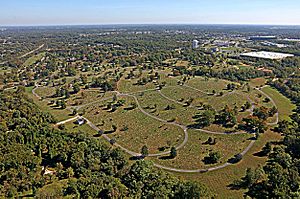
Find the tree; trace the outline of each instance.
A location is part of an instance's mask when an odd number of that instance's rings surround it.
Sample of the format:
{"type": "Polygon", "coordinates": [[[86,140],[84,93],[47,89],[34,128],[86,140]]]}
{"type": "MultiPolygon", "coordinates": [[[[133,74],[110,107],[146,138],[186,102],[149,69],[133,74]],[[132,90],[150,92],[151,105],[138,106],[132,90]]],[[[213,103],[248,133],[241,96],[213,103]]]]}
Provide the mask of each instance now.
{"type": "Polygon", "coordinates": [[[251,108],[251,104],[248,100],[244,105],[243,108],[244,106],[244,110],[247,110],[251,108]]]}
{"type": "Polygon", "coordinates": [[[177,155],[177,150],[174,146],[172,147],[171,148],[170,153],[170,157],[173,158],[175,158],[177,155]]]}
{"type": "Polygon", "coordinates": [[[256,132],[260,133],[264,133],[264,132],[267,128],[265,123],[266,122],[262,120],[257,117],[251,116],[250,117],[244,118],[243,117],[244,126],[245,130],[247,130],[254,133],[256,132]]]}
{"type": "Polygon", "coordinates": [[[204,112],[195,116],[195,118],[196,122],[195,120],[197,126],[201,128],[209,126],[215,121],[215,117],[216,113],[215,110],[205,110],[204,112]]]}
{"type": "Polygon", "coordinates": [[[261,108],[255,108],[253,112],[253,116],[255,116],[259,118],[259,119],[266,120],[269,116],[270,114],[268,108],[264,107],[259,107],[261,108]]]}
{"type": "Polygon", "coordinates": [[[70,178],[74,176],[74,172],[72,167],[69,167],[66,171],[66,173],[69,179],[70,178]]]}
{"type": "Polygon", "coordinates": [[[235,182],[234,181],[234,186],[235,186],[239,188],[244,188],[242,189],[250,188],[255,184],[262,180],[264,174],[264,170],[261,168],[253,169],[251,168],[247,168],[246,173],[246,174],[242,179],[235,182]]]}
{"type": "Polygon", "coordinates": [[[218,163],[219,159],[221,158],[221,154],[218,152],[210,152],[208,156],[204,158],[204,162],[207,164],[213,164],[218,163]]]}
{"type": "Polygon", "coordinates": [[[278,110],[274,105],[269,111],[269,117],[273,117],[278,111],[278,110]]]}
{"type": "Polygon", "coordinates": [[[264,155],[268,155],[271,151],[272,150],[272,146],[270,142],[267,142],[263,148],[262,151],[264,155]]]}
{"type": "Polygon", "coordinates": [[[65,109],[66,108],[66,104],[64,100],[61,100],[61,109],[65,109]]]}
{"type": "Polygon", "coordinates": [[[237,121],[236,114],[234,110],[230,108],[226,105],[223,110],[221,110],[217,116],[217,122],[227,127],[231,127],[236,125],[237,121]]]}
{"type": "Polygon", "coordinates": [[[80,90],[80,86],[78,84],[74,84],[73,86],[73,90],[75,94],[79,92],[80,90]]]}
{"type": "Polygon", "coordinates": [[[143,158],[144,157],[148,156],[149,152],[148,151],[148,147],[145,145],[144,145],[141,150],[141,154],[143,158]]]}
{"type": "Polygon", "coordinates": [[[72,112],[73,117],[74,116],[78,114],[76,113],[78,113],[76,108],[74,108],[72,112]]]}

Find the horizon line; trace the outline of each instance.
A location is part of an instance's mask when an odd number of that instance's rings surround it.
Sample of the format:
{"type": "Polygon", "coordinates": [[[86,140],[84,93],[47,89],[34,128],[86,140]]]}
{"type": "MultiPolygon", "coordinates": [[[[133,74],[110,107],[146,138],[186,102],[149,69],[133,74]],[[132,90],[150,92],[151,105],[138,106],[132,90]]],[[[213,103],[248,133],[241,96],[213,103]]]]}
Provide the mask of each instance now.
{"type": "Polygon", "coordinates": [[[126,25],[130,26],[135,25],[212,25],[210,26],[216,25],[231,26],[229,25],[236,26],[287,26],[300,26],[300,24],[266,24],[244,23],[246,24],[238,23],[101,23],[97,24],[19,24],[1,25],[0,23],[0,28],[13,27],[45,27],[62,26],[60,27],[67,26],[122,26],[126,25]]]}

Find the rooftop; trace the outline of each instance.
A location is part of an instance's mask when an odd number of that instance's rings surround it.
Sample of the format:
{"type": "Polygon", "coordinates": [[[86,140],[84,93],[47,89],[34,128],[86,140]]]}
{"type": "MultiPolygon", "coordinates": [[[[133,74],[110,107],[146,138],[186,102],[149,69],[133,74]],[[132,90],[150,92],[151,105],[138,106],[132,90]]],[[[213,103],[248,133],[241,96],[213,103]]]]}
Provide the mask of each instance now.
{"type": "Polygon", "coordinates": [[[291,54],[282,53],[272,52],[260,51],[258,52],[253,52],[245,53],[241,54],[241,56],[254,57],[258,58],[273,59],[281,59],[289,57],[293,57],[295,55],[291,54]]]}

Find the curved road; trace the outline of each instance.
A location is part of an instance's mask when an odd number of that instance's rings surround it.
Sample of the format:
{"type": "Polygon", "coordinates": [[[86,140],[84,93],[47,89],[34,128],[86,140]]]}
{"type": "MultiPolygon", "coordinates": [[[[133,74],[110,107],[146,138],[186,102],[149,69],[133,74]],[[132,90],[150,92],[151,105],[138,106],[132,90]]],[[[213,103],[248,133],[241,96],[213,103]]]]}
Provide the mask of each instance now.
{"type": "MultiPolygon", "coordinates": [[[[178,150],[185,146],[188,140],[188,131],[187,133],[188,128],[186,126],[179,124],[175,122],[169,122],[150,114],[143,109],[138,100],[136,96],[132,94],[143,92],[150,91],[158,90],[156,89],[149,89],[147,90],[129,93],[122,93],[115,91],[118,96],[126,96],[134,98],[136,102],[138,109],[144,114],[156,120],[166,124],[171,124],[181,128],[184,132],[185,137],[182,143],[175,148],[178,150]]],[[[190,169],[180,169],[163,166],[158,164],[154,164],[156,167],[167,170],[175,172],[192,173],[205,172],[212,171],[224,168],[233,164],[228,162],[221,165],[204,169],[188,170],[190,169]]],[[[141,154],[132,151],[122,146],[115,142],[115,146],[119,147],[127,153],[133,156],[141,156],[141,154]]],[[[243,156],[251,149],[254,144],[256,140],[252,140],[248,146],[240,154],[243,156]]],[[[100,129],[85,117],[80,117],[86,120],[87,124],[96,131],[100,131],[100,129]]],[[[147,155],[150,157],[154,157],[166,155],[170,154],[170,150],[165,152],[157,153],[147,155]]],[[[207,133],[214,134],[223,135],[229,133],[214,132],[201,129],[193,129],[207,133]]],[[[79,116],[57,123],[56,125],[62,124],[79,118],[79,116]]],[[[81,108],[95,103],[100,101],[101,100],[97,101],[93,102],[83,105],[79,106],[73,106],[73,108],[81,108]]],[[[158,91],[162,96],[171,101],[182,104],[179,102],[166,96],[159,91],[158,91]]],[[[270,99],[272,103],[276,106],[276,105],[273,99],[262,91],[257,89],[264,95],[270,99]]],[[[112,140],[106,135],[102,135],[103,138],[110,142],[112,140]]],[[[37,86],[31,91],[36,97],[41,98],[38,94],[34,93],[37,86]]],[[[205,92],[195,88],[188,86],[190,88],[206,94],[205,92]]],[[[254,103],[248,98],[251,102],[252,106],[250,110],[253,112],[254,107],[254,103]]],[[[241,134],[245,132],[237,132],[235,133],[231,133],[228,135],[232,135],[241,134]]],[[[276,122],[269,124],[270,125],[274,125],[278,123],[278,112],[276,122]]],[[[112,96],[107,98],[101,99],[103,101],[113,98],[112,96]]]]}

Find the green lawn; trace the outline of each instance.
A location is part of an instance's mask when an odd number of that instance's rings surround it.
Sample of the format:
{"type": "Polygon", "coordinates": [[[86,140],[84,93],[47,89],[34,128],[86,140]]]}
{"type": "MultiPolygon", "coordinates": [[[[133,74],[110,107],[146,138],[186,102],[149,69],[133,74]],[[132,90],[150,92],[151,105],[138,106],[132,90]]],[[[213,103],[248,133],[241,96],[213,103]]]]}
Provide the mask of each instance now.
{"type": "Polygon", "coordinates": [[[177,157],[173,159],[169,159],[153,158],[153,161],[160,164],[165,166],[172,167],[180,169],[203,169],[211,167],[217,165],[226,163],[228,159],[241,152],[247,147],[250,142],[248,139],[253,136],[248,134],[234,135],[213,135],[193,130],[189,130],[189,139],[186,145],[181,149],[177,150],[177,157]],[[203,161],[204,159],[211,151],[216,152],[220,152],[221,156],[219,163],[215,164],[205,164],[203,161]],[[216,139],[216,144],[214,145],[205,144],[209,137],[216,139]]]}
{"type": "Polygon", "coordinates": [[[159,148],[167,145],[172,146],[180,144],[184,138],[184,134],[182,129],[173,125],[169,124],[165,124],[150,117],[144,114],[136,108],[136,109],[128,111],[123,109],[126,107],[133,101],[131,97],[119,97],[119,99],[123,99],[127,101],[124,106],[119,108],[114,112],[110,112],[109,110],[105,110],[102,106],[106,102],[99,102],[85,108],[86,117],[95,124],[106,133],[110,138],[114,138],[118,143],[127,148],[136,152],[139,152],[143,145],[147,145],[151,153],[155,153],[160,152],[159,148]],[[112,125],[117,125],[117,132],[108,132],[112,130],[112,125]]]}
{"type": "Polygon", "coordinates": [[[297,107],[291,101],[276,90],[270,87],[266,87],[261,90],[264,92],[272,98],[275,102],[278,108],[279,114],[279,119],[282,120],[289,120],[289,116],[293,113],[293,110],[297,107]]]}
{"type": "Polygon", "coordinates": [[[27,59],[23,65],[26,67],[28,67],[35,63],[37,61],[42,59],[42,57],[44,57],[46,53],[45,52],[41,52],[43,53],[40,53],[36,55],[34,55],[27,59]]]}

